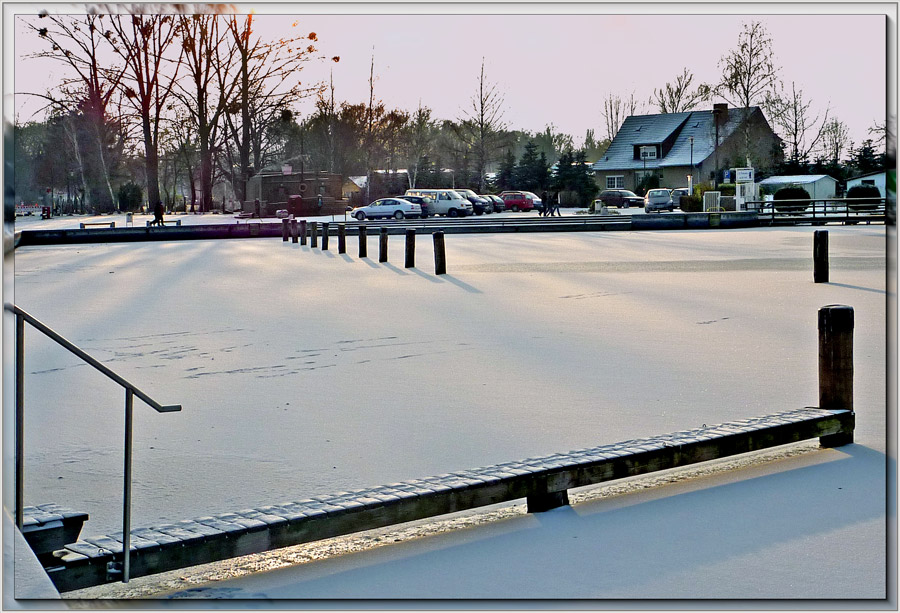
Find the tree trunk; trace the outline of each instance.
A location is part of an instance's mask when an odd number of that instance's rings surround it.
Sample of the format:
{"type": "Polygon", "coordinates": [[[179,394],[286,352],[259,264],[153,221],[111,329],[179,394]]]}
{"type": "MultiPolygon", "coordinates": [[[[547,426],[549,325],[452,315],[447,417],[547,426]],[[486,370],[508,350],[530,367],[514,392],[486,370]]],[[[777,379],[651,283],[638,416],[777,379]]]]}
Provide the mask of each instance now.
{"type": "Polygon", "coordinates": [[[160,200],[159,181],[159,168],[158,151],[153,138],[153,134],[148,110],[147,112],[142,113],[142,123],[145,151],[145,166],[147,185],[147,190],[148,206],[152,208],[160,200]]]}

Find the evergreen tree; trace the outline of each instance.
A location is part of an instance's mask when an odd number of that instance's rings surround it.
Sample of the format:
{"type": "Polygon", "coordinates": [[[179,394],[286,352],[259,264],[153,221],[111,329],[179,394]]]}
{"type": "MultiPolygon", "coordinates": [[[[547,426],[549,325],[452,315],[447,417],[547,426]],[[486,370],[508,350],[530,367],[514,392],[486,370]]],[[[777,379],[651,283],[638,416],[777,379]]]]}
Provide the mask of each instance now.
{"type": "Polygon", "coordinates": [[[499,191],[512,190],[514,185],[516,168],[516,160],[511,149],[508,149],[504,160],[501,165],[496,177],[496,189],[499,191]]]}
{"type": "Polygon", "coordinates": [[[516,167],[514,177],[514,182],[516,189],[525,190],[539,189],[539,178],[534,176],[534,171],[540,163],[540,159],[537,153],[537,146],[533,140],[529,140],[525,147],[525,150],[516,167]]]}

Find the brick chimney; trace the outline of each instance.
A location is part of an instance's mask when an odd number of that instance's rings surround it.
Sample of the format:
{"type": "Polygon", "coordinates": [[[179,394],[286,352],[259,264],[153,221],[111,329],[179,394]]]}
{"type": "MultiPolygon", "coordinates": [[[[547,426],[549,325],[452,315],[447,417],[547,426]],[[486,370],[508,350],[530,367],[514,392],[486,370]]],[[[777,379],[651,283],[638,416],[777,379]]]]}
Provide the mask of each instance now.
{"type": "Polygon", "coordinates": [[[713,106],[713,114],[718,116],[718,122],[721,124],[726,122],[728,118],[728,103],[715,103],[713,106]]]}

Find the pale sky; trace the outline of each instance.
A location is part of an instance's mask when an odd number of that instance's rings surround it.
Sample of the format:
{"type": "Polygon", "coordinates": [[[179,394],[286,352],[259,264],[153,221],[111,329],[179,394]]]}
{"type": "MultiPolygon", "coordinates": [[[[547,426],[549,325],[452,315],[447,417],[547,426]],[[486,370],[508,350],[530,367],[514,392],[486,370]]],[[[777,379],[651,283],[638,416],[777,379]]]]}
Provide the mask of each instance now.
{"type": "MultiPolygon", "coordinates": [[[[369,69],[373,53],[375,61],[375,97],[391,107],[413,112],[421,101],[439,119],[459,119],[476,91],[483,57],[487,80],[497,84],[505,99],[503,118],[509,127],[537,131],[549,124],[581,141],[588,127],[603,137],[602,99],[611,92],[647,103],[655,88],[662,88],[686,67],[694,73],[694,83],[716,81],[720,57],[735,46],[744,22],[759,18],[767,27],[785,86],[793,82],[812,103],[811,112],[820,116],[830,106],[830,115],[845,122],[855,143],[868,138],[867,129],[885,118],[887,102],[886,12],[896,16],[896,7],[881,5],[644,5],[485,5],[463,4],[419,5],[344,5],[241,4],[239,9],[255,11],[258,31],[280,36],[289,34],[292,22],[299,22],[295,33],[317,32],[319,51],[328,57],[340,55],[340,63],[325,61],[308,64],[302,75],[303,82],[327,81],[332,69],[337,101],[367,102],[369,69]],[[703,8],[706,14],[686,14],[703,8]],[[383,14],[388,10],[405,14],[383,14]]],[[[21,54],[34,48],[33,36],[17,26],[15,42],[15,91],[42,91],[54,74],[21,54]]],[[[35,105],[19,96],[14,104],[21,122],[29,119],[35,105]]],[[[37,9],[19,4],[13,14],[28,14],[37,9]]],[[[301,116],[311,111],[311,104],[300,105],[301,116]]],[[[658,112],[646,103],[643,113],[658,112]]]]}

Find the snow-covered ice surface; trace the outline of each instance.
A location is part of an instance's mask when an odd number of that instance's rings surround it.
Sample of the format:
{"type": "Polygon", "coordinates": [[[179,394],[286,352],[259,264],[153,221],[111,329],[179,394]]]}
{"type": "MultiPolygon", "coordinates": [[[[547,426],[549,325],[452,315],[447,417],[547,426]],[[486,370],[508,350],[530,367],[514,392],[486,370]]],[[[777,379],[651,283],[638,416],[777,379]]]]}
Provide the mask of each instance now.
{"type": "MultiPolygon", "coordinates": [[[[710,231],[452,235],[447,238],[448,275],[435,276],[430,236],[418,237],[417,269],[403,269],[404,241],[392,236],[388,264],[377,264],[378,237],[369,235],[369,259],[358,260],[353,236],[345,256],[271,239],[23,247],[15,252],[15,302],[164,403],[182,403],[183,413],[161,414],[135,401],[133,526],[137,527],[397,481],[689,428],[817,404],[816,311],[825,304],[849,304],[856,310],[855,361],[856,446],[807,454],[709,481],[693,481],[535,516],[512,517],[469,532],[419,539],[415,556],[399,545],[341,558],[305,570],[302,597],[640,598],[653,597],[883,597],[885,588],[885,227],[830,227],[831,284],[812,283],[812,227],[710,231]],[[418,581],[418,576],[451,577],[444,565],[467,566],[469,579],[418,581]],[[575,560],[599,562],[575,573],[575,560]]],[[[123,390],[31,330],[26,351],[26,504],[59,502],[90,514],[85,536],[121,530],[123,390]]],[[[289,586],[260,586],[271,597],[297,597],[289,586]]]]}

